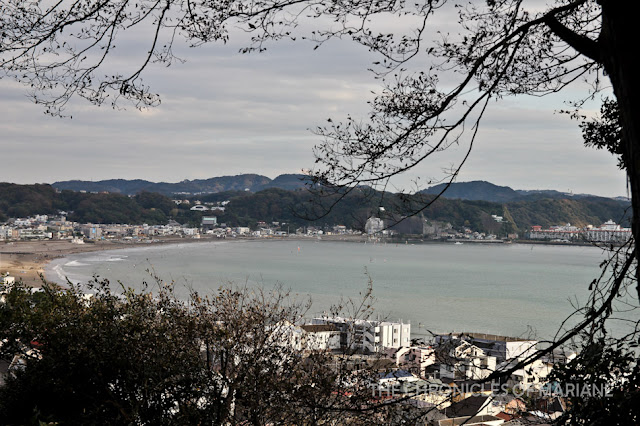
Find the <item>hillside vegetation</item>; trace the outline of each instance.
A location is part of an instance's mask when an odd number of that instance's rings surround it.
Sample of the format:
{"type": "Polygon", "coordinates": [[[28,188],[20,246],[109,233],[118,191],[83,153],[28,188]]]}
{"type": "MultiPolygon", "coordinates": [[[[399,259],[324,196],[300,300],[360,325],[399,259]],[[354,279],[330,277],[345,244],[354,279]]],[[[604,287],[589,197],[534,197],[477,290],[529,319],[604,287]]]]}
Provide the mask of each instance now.
{"type": "MultiPolygon", "coordinates": [[[[171,219],[196,226],[204,214],[218,216],[218,223],[225,223],[230,226],[255,226],[258,221],[287,223],[291,231],[300,226],[330,226],[339,224],[362,231],[368,217],[380,214],[380,206],[384,207],[386,216],[397,219],[402,216],[389,214],[398,202],[397,195],[386,193],[381,204],[379,193],[373,193],[369,190],[356,190],[335,206],[328,214],[317,220],[310,220],[323,210],[309,213],[311,194],[305,190],[266,189],[255,193],[243,191],[230,191],[194,197],[190,201],[214,202],[229,201],[224,212],[197,212],[189,210],[193,204],[176,205],[169,197],[158,193],[141,192],[133,197],[115,193],[84,193],[67,190],[59,191],[46,184],[26,185],[0,183],[0,221],[12,217],[24,217],[40,214],[55,214],[62,210],[68,213],[68,220],[80,222],[138,224],[165,224],[171,219]]],[[[502,203],[483,201],[439,198],[420,217],[428,220],[448,222],[458,229],[464,226],[476,231],[499,233],[527,231],[532,225],[548,226],[569,223],[579,226],[590,224],[597,225],[611,219],[628,227],[629,202],[599,197],[540,199],[502,203]],[[503,216],[507,224],[497,224],[490,215],[503,216]]],[[[398,227],[398,232],[421,233],[421,223],[416,217],[398,227]]],[[[329,198],[322,201],[328,206],[334,200],[329,198]]]]}

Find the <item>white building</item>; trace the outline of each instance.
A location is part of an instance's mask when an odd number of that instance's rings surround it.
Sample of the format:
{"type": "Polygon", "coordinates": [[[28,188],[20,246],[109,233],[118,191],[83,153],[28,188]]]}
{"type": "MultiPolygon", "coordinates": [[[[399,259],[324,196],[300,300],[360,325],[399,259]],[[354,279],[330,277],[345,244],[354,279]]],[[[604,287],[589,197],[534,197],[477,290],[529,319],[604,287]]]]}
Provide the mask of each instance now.
{"type": "Polygon", "coordinates": [[[608,242],[623,243],[627,241],[631,238],[632,232],[630,228],[623,228],[611,220],[609,220],[603,224],[598,228],[588,228],[584,233],[584,238],[589,241],[598,242],[608,242]]]}
{"type": "Polygon", "coordinates": [[[332,325],[326,324],[309,324],[300,326],[304,333],[302,337],[302,345],[303,349],[311,351],[330,351],[340,349],[340,331],[332,325]]]}
{"type": "Polygon", "coordinates": [[[412,373],[416,374],[420,377],[426,377],[426,369],[430,366],[436,364],[436,357],[435,350],[429,346],[413,346],[409,347],[402,347],[398,349],[391,349],[387,351],[388,356],[393,359],[397,366],[412,373]]]}
{"type": "Polygon", "coordinates": [[[453,379],[476,380],[484,379],[496,370],[497,360],[495,356],[488,355],[486,351],[466,341],[462,340],[460,341],[452,341],[450,348],[440,353],[440,377],[443,379],[453,379]]]}
{"type": "Polygon", "coordinates": [[[341,333],[341,345],[343,349],[353,350],[365,353],[377,353],[386,348],[396,348],[407,347],[411,345],[411,327],[410,323],[364,320],[359,319],[355,320],[339,317],[321,317],[312,319],[312,324],[330,324],[335,326],[341,333]]]}
{"type": "Polygon", "coordinates": [[[538,342],[537,340],[522,338],[502,336],[483,333],[463,333],[457,334],[440,335],[436,336],[436,342],[441,345],[447,341],[464,340],[482,349],[488,355],[497,357],[498,362],[513,359],[524,359],[535,352],[538,342]]]}
{"type": "Polygon", "coordinates": [[[81,226],[80,231],[85,237],[86,238],[94,240],[99,239],[102,237],[102,230],[100,226],[98,225],[88,224],[84,224],[86,225],[81,226]]]}
{"type": "Polygon", "coordinates": [[[0,238],[1,240],[10,239],[13,237],[13,228],[4,225],[0,225],[0,238]]]}
{"type": "MultiPolygon", "coordinates": [[[[553,364],[549,362],[538,359],[529,364],[525,367],[516,370],[508,377],[507,385],[512,388],[517,386],[521,389],[526,390],[530,388],[541,389],[543,385],[547,383],[547,377],[551,372],[553,368],[553,364]]],[[[499,369],[506,370],[515,365],[518,360],[507,361],[499,365],[499,369]]]]}
{"type": "Polygon", "coordinates": [[[249,227],[236,227],[234,230],[236,234],[241,235],[249,235],[250,233],[251,232],[249,227]]]}
{"type": "Polygon", "coordinates": [[[563,240],[570,241],[579,239],[582,233],[582,231],[578,228],[568,223],[563,226],[553,226],[548,229],[542,229],[542,227],[538,225],[533,226],[529,233],[529,238],[539,240],[563,240]]]}
{"type": "Polygon", "coordinates": [[[616,243],[624,243],[631,238],[632,232],[630,228],[624,228],[610,220],[598,227],[594,227],[590,225],[583,229],[567,224],[563,226],[553,226],[547,229],[543,229],[538,225],[533,226],[529,233],[529,239],[549,240],[572,241],[580,239],[593,242],[616,243]]]}
{"type": "Polygon", "coordinates": [[[365,225],[365,232],[368,234],[373,234],[381,232],[384,228],[384,222],[382,219],[374,217],[370,217],[367,221],[365,225]]]}

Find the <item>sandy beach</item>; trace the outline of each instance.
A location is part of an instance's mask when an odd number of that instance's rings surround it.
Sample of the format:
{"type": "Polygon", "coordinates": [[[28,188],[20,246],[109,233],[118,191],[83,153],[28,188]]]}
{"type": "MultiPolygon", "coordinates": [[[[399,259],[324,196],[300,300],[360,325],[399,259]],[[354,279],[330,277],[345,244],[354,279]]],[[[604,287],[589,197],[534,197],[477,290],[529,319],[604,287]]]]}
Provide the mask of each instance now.
{"type": "MultiPolygon", "coordinates": [[[[152,241],[132,241],[128,242],[114,241],[100,241],[82,244],[77,244],[64,240],[44,240],[0,242],[0,274],[8,273],[17,279],[21,279],[25,284],[39,288],[42,282],[41,274],[45,273],[46,265],[55,259],[78,253],[92,252],[161,244],[194,243],[218,240],[213,236],[206,236],[198,239],[175,236],[157,238],[152,241]]],[[[325,236],[324,239],[328,241],[363,241],[361,236],[325,236]]],[[[315,237],[292,237],[302,240],[315,239],[315,237]]],[[[252,240],[254,237],[243,237],[236,240],[252,240]]],[[[276,237],[269,240],[283,239],[276,237]]]]}
{"type": "Polygon", "coordinates": [[[17,279],[21,279],[27,285],[38,287],[43,283],[40,274],[44,274],[46,265],[52,260],[72,254],[79,253],[119,249],[152,244],[163,244],[207,241],[207,239],[193,239],[173,237],[149,242],[131,242],[101,241],[93,243],[75,244],[69,241],[57,240],[31,241],[0,242],[0,274],[8,273],[17,279]]]}

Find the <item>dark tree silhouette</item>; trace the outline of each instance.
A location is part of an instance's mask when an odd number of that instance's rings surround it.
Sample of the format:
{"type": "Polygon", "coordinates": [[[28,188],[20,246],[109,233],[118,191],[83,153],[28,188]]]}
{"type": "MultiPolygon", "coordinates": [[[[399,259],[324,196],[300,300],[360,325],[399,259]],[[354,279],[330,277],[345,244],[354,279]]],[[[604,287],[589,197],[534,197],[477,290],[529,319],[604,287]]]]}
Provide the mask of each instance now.
{"type": "Polygon", "coordinates": [[[622,141],[622,130],[620,120],[620,115],[617,102],[609,98],[605,98],[602,103],[599,118],[583,121],[580,125],[582,132],[585,146],[600,149],[604,149],[618,157],[618,167],[626,170],[626,166],[623,162],[623,150],[624,144],[622,141]]]}
{"type": "MultiPolygon", "coordinates": [[[[364,186],[384,189],[398,176],[453,144],[465,144],[469,151],[462,161],[451,170],[446,182],[453,182],[471,150],[483,115],[492,100],[521,95],[545,96],[577,83],[590,83],[593,89],[584,93],[584,100],[609,87],[617,101],[621,162],[626,168],[632,201],[634,241],[640,237],[640,90],[634,61],[636,50],[636,11],[630,3],[612,0],[555,0],[551,5],[533,4],[519,0],[491,0],[458,5],[447,1],[427,0],[417,3],[387,0],[259,0],[255,1],[145,0],[30,2],[2,0],[0,62],[3,72],[28,86],[37,102],[43,103],[47,113],[60,114],[71,97],[77,95],[97,104],[129,101],[138,107],[158,105],[159,99],[142,81],[143,70],[155,60],[167,64],[176,60],[171,49],[177,36],[185,37],[192,45],[228,40],[230,26],[238,26],[251,34],[252,42],[242,52],[263,51],[268,41],[304,37],[319,45],[332,38],[348,38],[381,55],[371,68],[384,85],[375,99],[367,121],[351,117],[316,130],[323,140],[315,149],[317,168],[312,174],[318,195],[332,195],[319,207],[330,208],[349,193],[364,186]],[[129,74],[102,71],[121,34],[135,28],[148,30],[148,52],[129,74]],[[429,23],[456,10],[460,33],[442,35],[434,42],[428,41],[429,23]],[[387,18],[403,23],[404,33],[389,33],[375,28],[387,18]],[[300,29],[303,22],[315,28],[304,34],[300,29]]],[[[612,315],[614,299],[630,291],[639,298],[637,259],[640,254],[629,243],[615,255],[594,287],[584,322],[558,338],[556,345],[582,333],[588,346],[606,331],[604,320],[612,315]]],[[[431,205],[432,197],[421,202],[412,197],[403,207],[407,214],[416,214],[431,205]]],[[[625,341],[638,341],[636,330],[625,341]]]]}

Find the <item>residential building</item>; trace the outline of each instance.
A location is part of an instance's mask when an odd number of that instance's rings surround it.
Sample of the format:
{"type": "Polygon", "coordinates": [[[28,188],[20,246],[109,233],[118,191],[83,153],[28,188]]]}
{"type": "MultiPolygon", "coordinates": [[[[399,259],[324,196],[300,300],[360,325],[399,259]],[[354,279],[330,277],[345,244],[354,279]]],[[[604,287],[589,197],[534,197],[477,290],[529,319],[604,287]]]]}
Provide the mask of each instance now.
{"type": "Polygon", "coordinates": [[[349,349],[359,351],[365,353],[377,353],[386,348],[399,348],[411,345],[410,333],[411,327],[410,323],[379,321],[357,319],[357,320],[338,317],[319,317],[312,320],[312,324],[333,324],[341,333],[341,345],[342,349],[349,349]]]}
{"type": "Polygon", "coordinates": [[[402,347],[398,349],[391,349],[387,350],[388,356],[392,358],[396,365],[412,373],[424,378],[427,377],[426,369],[436,363],[436,356],[434,348],[430,346],[411,346],[409,347],[402,347]]]}
{"type": "Polygon", "coordinates": [[[85,238],[94,240],[99,239],[102,237],[102,231],[101,227],[97,225],[87,224],[80,227],[80,231],[84,236],[85,238]]]}
{"type": "Polygon", "coordinates": [[[519,359],[523,359],[535,352],[538,341],[525,338],[510,337],[483,333],[453,333],[455,334],[441,335],[436,336],[436,343],[441,344],[449,340],[464,340],[482,349],[487,355],[496,357],[497,361],[501,362],[515,358],[519,359]]]}
{"type": "Polygon", "coordinates": [[[302,338],[303,343],[302,347],[307,350],[312,350],[331,351],[340,349],[340,331],[335,326],[328,324],[306,324],[299,327],[305,332],[302,338]]]}
{"type": "Polygon", "coordinates": [[[249,227],[238,227],[234,228],[235,233],[239,235],[249,235],[250,233],[251,232],[249,227]]]}
{"type": "Polygon", "coordinates": [[[203,229],[211,229],[217,226],[217,217],[215,216],[203,216],[202,218],[201,225],[203,229]]]}
{"type": "Polygon", "coordinates": [[[482,349],[465,340],[452,340],[442,344],[439,348],[438,360],[440,363],[440,378],[454,380],[458,379],[467,380],[480,380],[487,377],[496,370],[497,362],[496,357],[488,354],[482,349]]]}

